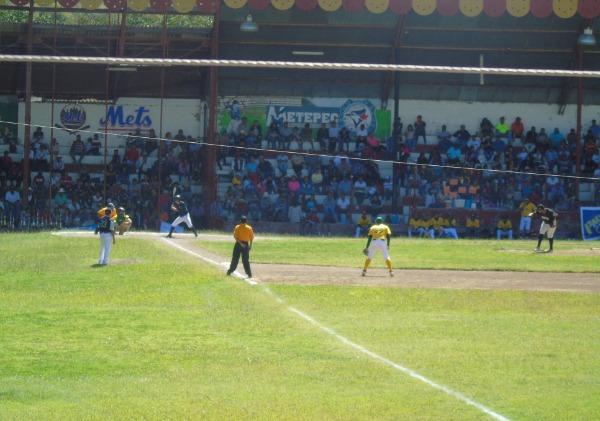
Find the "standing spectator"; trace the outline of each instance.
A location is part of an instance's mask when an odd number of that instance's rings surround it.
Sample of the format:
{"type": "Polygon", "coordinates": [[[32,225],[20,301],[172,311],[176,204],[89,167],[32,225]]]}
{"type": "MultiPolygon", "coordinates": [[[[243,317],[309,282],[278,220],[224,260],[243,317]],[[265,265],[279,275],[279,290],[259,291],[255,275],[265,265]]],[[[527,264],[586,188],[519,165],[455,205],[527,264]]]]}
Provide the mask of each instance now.
{"type": "Polygon", "coordinates": [[[337,123],[334,119],[334,121],[330,122],[328,132],[328,149],[329,153],[334,153],[336,150],[337,143],[339,139],[339,128],[337,127],[337,123]]]}
{"type": "Polygon", "coordinates": [[[511,128],[511,134],[513,139],[522,139],[524,130],[524,126],[520,117],[516,117],[515,121],[512,123],[511,128]]]}
{"type": "Polygon", "coordinates": [[[508,135],[509,129],[508,125],[505,122],[505,117],[501,116],[499,120],[499,124],[498,122],[495,127],[496,133],[497,134],[502,137],[506,137],[508,135]]]}
{"type": "Polygon", "coordinates": [[[508,218],[504,217],[503,217],[498,221],[497,226],[497,240],[501,240],[503,238],[501,237],[506,237],[510,240],[514,239],[513,238],[512,223],[508,218]]]}
{"type": "Polygon", "coordinates": [[[279,131],[279,148],[283,150],[288,150],[290,145],[292,135],[292,131],[290,127],[289,126],[287,121],[285,121],[279,131]]]}
{"type": "Polygon", "coordinates": [[[76,161],[76,156],[79,156],[79,161],[78,159],[77,163],[81,163],[85,154],[85,145],[81,139],[80,135],[77,135],[71,146],[70,151],[70,156],[74,164],[76,161]]]}
{"type": "Polygon", "coordinates": [[[598,125],[595,119],[593,119],[590,127],[589,130],[592,134],[596,140],[600,139],[600,125],[598,125]]]}
{"type": "Polygon", "coordinates": [[[532,203],[528,197],[519,205],[520,216],[519,235],[522,238],[527,236],[528,237],[531,233],[531,214],[535,212],[536,208],[535,204],[532,203]]]}
{"type": "Polygon", "coordinates": [[[267,147],[271,149],[277,149],[279,141],[279,130],[275,122],[272,122],[269,127],[267,133],[266,137],[267,141],[267,147]]]}
{"type": "Polygon", "coordinates": [[[557,149],[560,145],[565,139],[564,135],[560,132],[559,128],[555,128],[553,132],[550,136],[549,138],[551,146],[557,149]]]}
{"type": "Polygon", "coordinates": [[[448,149],[451,144],[451,140],[452,134],[447,130],[447,126],[443,124],[441,130],[437,133],[438,143],[438,148],[442,151],[440,152],[444,152],[448,149]]]}
{"type": "Polygon", "coordinates": [[[426,135],[426,122],[423,120],[421,115],[418,115],[414,124],[414,126],[415,140],[417,144],[419,139],[422,135],[424,142],[425,146],[427,144],[426,135]]]}
{"type": "Polygon", "coordinates": [[[8,189],[5,194],[4,199],[5,212],[8,218],[14,220],[14,225],[18,227],[21,213],[21,197],[20,193],[16,189],[13,182],[8,189]]]}
{"type": "Polygon", "coordinates": [[[337,199],[336,204],[336,209],[339,221],[344,224],[347,222],[347,218],[350,210],[350,202],[349,198],[344,195],[346,194],[341,194],[339,198],[337,199]]]}
{"type": "Polygon", "coordinates": [[[300,133],[300,138],[302,143],[309,143],[312,150],[314,150],[313,138],[312,134],[312,130],[309,123],[305,123],[304,127],[303,128],[300,133]]]}
{"type": "Polygon", "coordinates": [[[317,130],[316,139],[319,144],[321,152],[322,151],[328,150],[326,148],[326,142],[329,136],[329,131],[326,127],[325,123],[322,123],[319,129],[317,130]]]}

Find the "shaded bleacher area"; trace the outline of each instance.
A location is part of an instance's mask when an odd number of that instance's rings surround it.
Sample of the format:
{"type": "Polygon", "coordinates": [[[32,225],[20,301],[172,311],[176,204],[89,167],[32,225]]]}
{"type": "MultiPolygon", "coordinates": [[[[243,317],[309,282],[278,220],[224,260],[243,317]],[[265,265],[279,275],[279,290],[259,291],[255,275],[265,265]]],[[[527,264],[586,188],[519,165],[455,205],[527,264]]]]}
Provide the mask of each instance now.
{"type": "Polygon", "coordinates": [[[90,226],[96,223],[96,212],[109,201],[125,208],[132,218],[137,229],[159,230],[161,221],[168,221],[173,185],[178,185],[178,191],[190,204],[190,211],[200,227],[203,212],[201,193],[200,163],[201,146],[194,143],[194,139],[178,131],[174,138],[169,132],[165,138],[186,140],[191,143],[164,142],[160,170],[161,185],[159,195],[159,164],[158,157],[159,141],[144,137],[156,137],[154,131],[131,133],[129,137],[107,136],[108,153],[106,169],[104,165],[104,137],[96,135],[86,138],[75,138],[71,144],[49,139],[49,130],[38,129],[33,133],[30,157],[31,183],[29,194],[30,205],[26,210],[20,202],[12,203],[6,195],[13,187],[22,198],[23,144],[9,128],[4,130],[0,143],[0,183],[2,191],[0,203],[0,220],[6,226],[19,227],[19,221],[54,221],[53,226],[71,227],[90,226]],[[107,201],[103,200],[105,186],[107,201]]]}
{"type": "MultiPolygon", "coordinates": [[[[516,210],[523,199],[528,198],[535,203],[543,203],[560,211],[564,222],[576,224],[576,203],[590,203],[600,196],[600,183],[580,182],[578,199],[576,182],[572,179],[535,174],[576,175],[576,134],[571,128],[564,133],[554,128],[550,131],[528,127],[518,118],[511,124],[501,120],[494,124],[484,117],[479,127],[468,129],[460,124],[451,132],[444,126],[439,131],[416,135],[413,125],[404,126],[398,121],[394,126],[395,133],[388,139],[380,140],[371,135],[360,137],[325,127],[316,130],[270,126],[265,136],[256,124],[246,130],[230,130],[222,135],[221,143],[241,147],[221,152],[219,168],[219,209],[224,218],[234,222],[240,214],[247,214],[252,221],[264,221],[264,227],[288,232],[351,233],[363,210],[373,216],[382,215],[391,223],[405,230],[409,215],[429,218],[436,215],[449,214],[463,225],[467,216],[474,211],[481,215],[483,226],[494,232],[497,220],[504,214],[518,227],[519,214],[516,210]],[[395,175],[391,162],[375,162],[369,159],[399,161],[395,175]],[[271,151],[244,151],[243,146],[267,149],[271,151]],[[394,204],[394,183],[398,199],[394,204]]],[[[600,177],[600,156],[598,150],[599,127],[594,120],[584,136],[581,160],[581,175],[600,177]]]]}

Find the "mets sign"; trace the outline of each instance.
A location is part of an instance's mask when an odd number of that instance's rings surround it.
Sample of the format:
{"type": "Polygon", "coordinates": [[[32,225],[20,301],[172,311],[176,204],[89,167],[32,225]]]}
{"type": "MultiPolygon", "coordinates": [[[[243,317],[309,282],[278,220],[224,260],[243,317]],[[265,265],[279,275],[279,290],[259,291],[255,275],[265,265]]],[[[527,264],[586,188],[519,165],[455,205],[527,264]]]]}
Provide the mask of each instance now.
{"type": "Polygon", "coordinates": [[[55,126],[66,131],[70,134],[74,134],[81,130],[85,130],[91,126],[86,125],[86,112],[84,108],[76,104],[67,104],[60,112],[60,123],[55,126]]]}

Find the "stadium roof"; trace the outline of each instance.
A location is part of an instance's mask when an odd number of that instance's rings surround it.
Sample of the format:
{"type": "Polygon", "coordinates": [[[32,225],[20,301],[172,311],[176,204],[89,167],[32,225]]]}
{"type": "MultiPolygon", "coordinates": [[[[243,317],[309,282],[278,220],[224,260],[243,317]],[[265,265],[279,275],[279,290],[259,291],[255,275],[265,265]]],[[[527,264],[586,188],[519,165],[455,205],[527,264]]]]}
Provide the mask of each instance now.
{"type": "MultiPolygon", "coordinates": [[[[379,14],[369,12],[325,11],[318,7],[306,12],[294,7],[283,11],[270,7],[257,11],[255,1],[241,8],[222,7],[219,19],[218,34],[209,27],[195,28],[168,27],[168,57],[210,57],[212,38],[217,37],[219,58],[312,61],[449,65],[573,69],[577,67],[577,38],[585,26],[592,24],[597,34],[600,29],[599,20],[589,21],[576,12],[571,18],[561,18],[552,13],[543,19],[530,14],[517,18],[508,13],[493,18],[484,12],[473,18],[460,13],[448,17],[436,11],[424,16],[413,11],[402,15],[389,11],[379,14]],[[240,32],[240,24],[250,10],[259,27],[258,33],[240,32]],[[314,52],[322,55],[298,55],[293,52],[314,52]]],[[[274,70],[264,69],[221,69],[220,74],[219,95],[233,95],[371,97],[390,98],[393,84],[389,75],[378,72],[274,70]]],[[[546,78],[487,76],[482,80],[478,75],[449,75],[404,73],[399,75],[401,98],[440,100],[569,103],[575,102],[575,81],[561,78],[546,78]]],[[[126,28],[120,47],[119,28],[88,28],[62,26],[59,30],[58,50],[83,55],[106,55],[107,38],[113,37],[112,54],[122,47],[123,56],[140,57],[159,57],[161,53],[161,28],[126,28]]],[[[203,70],[173,69],[168,72],[167,96],[201,95],[205,92],[205,74],[203,70]]],[[[156,82],[149,83],[158,69],[143,69],[135,75],[119,74],[121,88],[131,94],[155,95],[156,82]],[[139,79],[146,80],[146,84],[138,84],[139,79]]],[[[24,52],[25,25],[1,25],[0,30],[1,48],[7,52],[24,52]]],[[[33,53],[48,53],[47,47],[55,33],[51,25],[35,25],[36,44],[33,53]]],[[[600,48],[583,49],[582,64],[583,69],[600,69],[600,48]]],[[[600,103],[600,81],[585,80],[585,103],[600,103]]],[[[79,82],[74,74],[65,68],[63,73],[71,85],[89,85],[89,76],[79,82]]],[[[100,82],[98,92],[104,92],[104,71],[93,74],[100,82]]]]}

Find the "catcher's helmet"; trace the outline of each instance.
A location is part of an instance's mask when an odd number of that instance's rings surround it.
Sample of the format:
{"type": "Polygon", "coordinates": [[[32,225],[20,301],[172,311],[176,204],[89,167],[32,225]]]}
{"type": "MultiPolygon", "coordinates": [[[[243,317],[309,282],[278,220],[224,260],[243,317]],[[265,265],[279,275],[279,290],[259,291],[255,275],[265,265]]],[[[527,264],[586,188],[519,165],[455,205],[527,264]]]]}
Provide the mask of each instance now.
{"type": "Polygon", "coordinates": [[[537,210],[541,210],[545,209],[544,205],[542,204],[538,204],[537,206],[537,210]]]}

